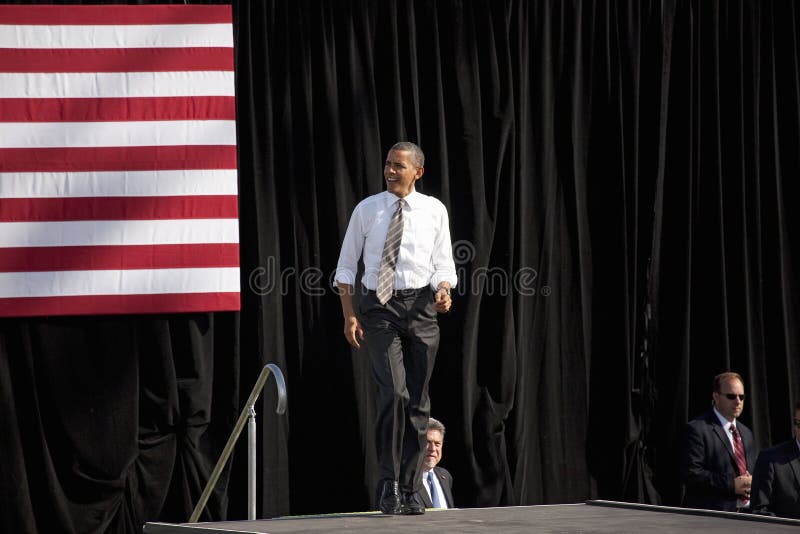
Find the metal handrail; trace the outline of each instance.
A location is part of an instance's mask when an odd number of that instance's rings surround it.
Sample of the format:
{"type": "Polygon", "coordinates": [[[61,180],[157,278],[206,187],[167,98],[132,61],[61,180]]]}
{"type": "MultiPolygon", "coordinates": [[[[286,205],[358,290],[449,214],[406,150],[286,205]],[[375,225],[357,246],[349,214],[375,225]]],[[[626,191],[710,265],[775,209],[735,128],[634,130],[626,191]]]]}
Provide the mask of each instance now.
{"type": "MultiPolygon", "coordinates": [[[[242,430],[249,416],[255,413],[254,408],[255,403],[264,385],[270,374],[274,375],[278,391],[278,398],[276,413],[283,414],[286,408],[287,400],[285,381],[280,368],[274,364],[266,364],[262,370],[228,440],[195,508],[189,519],[190,523],[197,522],[216,484],[242,430]]],[[[255,496],[254,491],[252,497],[248,496],[253,502],[248,506],[248,510],[254,510],[255,496]]],[[[253,464],[250,469],[255,469],[253,464]]]]}

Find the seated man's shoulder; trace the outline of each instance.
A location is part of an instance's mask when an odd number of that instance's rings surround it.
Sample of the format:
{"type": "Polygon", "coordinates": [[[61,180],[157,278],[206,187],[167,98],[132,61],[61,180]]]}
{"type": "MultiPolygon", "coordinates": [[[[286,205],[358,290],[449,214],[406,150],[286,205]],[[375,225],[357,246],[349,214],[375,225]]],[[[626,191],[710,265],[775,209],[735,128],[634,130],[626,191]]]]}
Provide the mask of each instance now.
{"type": "Polygon", "coordinates": [[[688,422],[686,426],[691,429],[701,429],[706,428],[710,425],[712,425],[716,422],[715,417],[713,412],[707,412],[696,417],[688,422]]]}
{"type": "Polygon", "coordinates": [[[437,465],[434,469],[434,470],[436,474],[439,478],[443,478],[452,479],[452,476],[448,470],[442,467],[438,466],[437,465]]]}
{"type": "Polygon", "coordinates": [[[770,461],[778,461],[783,460],[790,461],[800,455],[800,450],[795,440],[789,440],[762,450],[759,454],[759,459],[764,459],[770,461]]]}

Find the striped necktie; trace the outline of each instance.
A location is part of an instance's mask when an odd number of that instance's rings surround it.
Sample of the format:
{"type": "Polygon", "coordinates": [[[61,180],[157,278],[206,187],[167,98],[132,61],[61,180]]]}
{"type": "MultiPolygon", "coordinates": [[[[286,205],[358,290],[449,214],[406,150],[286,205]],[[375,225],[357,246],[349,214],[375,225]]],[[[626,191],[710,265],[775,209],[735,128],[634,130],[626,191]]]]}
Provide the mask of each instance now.
{"type": "Polygon", "coordinates": [[[382,254],[377,285],[376,292],[379,302],[384,306],[391,296],[394,284],[394,276],[403,230],[403,218],[402,211],[404,203],[404,199],[399,199],[397,208],[392,217],[387,234],[382,254]]]}
{"type": "Polygon", "coordinates": [[[734,454],[739,472],[739,475],[744,475],[747,471],[746,459],[741,438],[736,427],[732,424],[730,427],[730,432],[732,433],[734,446],[734,454]]]}

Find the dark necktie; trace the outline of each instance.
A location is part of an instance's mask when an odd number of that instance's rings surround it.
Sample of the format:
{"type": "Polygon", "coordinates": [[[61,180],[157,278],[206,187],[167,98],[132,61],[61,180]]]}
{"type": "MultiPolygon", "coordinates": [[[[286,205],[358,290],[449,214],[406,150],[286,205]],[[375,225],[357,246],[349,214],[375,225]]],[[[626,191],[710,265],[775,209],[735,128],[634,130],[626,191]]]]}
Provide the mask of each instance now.
{"type": "Polygon", "coordinates": [[[743,475],[747,472],[747,468],[745,456],[741,438],[735,426],[731,424],[730,431],[733,437],[734,451],[737,466],[739,471],[739,475],[743,475]]]}
{"type": "Polygon", "coordinates": [[[431,496],[432,506],[434,508],[441,508],[441,502],[433,478],[433,470],[429,470],[427,476],[427,480],[431,496]]]}
{"type": "Polygon", "coordinates": [[[382,254],[376,291],[377,297],[381,304],[385,304],[390,298],[393,290],[395,269],[397,261],[403,230],[403,218],[402,211],[404,203],[404,199],[399,199],[397,208],[392,217],[387,234],[382,254]]]}

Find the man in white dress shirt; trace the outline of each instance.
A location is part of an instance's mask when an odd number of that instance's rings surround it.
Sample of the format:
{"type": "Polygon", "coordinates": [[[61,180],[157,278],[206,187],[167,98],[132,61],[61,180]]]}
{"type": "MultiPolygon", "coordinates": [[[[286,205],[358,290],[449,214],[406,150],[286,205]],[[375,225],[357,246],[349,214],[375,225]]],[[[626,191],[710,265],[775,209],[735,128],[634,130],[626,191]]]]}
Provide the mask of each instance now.
{"type": "Polygon", "coordinates": [[[416,144],[401,141],[389,150],[383,172],[387,190],[362,200],[354,209],[343,242],[335,277],[339,290],[344,318],[344,337],[354,347],[359,349],[364,340],[370,357],[373,378],[379,387],[376,402],[376,440],[379,468],[378,507],[385,514],[422,514],[425,509],[415,484],[425,446],[430,407],[428,387],[440,338],[436,313],[448,313],[452,304],[450,291],[457,283],[451,243],[447,210],[439,200],[416,191],[415,184],[424,174],[424,154],[416,144]],[[352,300],[359,258],[364,260],[363,292],[359,300],[359,315],[355,313],[352,300]]]}

